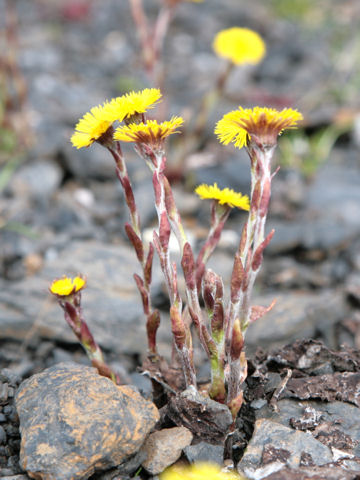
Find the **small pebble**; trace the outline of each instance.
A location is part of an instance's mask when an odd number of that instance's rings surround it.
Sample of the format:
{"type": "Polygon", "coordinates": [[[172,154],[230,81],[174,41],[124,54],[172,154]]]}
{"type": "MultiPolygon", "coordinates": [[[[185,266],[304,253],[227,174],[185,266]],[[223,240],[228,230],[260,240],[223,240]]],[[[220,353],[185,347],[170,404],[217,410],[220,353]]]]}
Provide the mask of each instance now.
{"type": "Polygon", "coordinates": [[[2,383],[0,386],[0,403],[6,403],[8,398],[8,384],[6,383],[2,383]]]}
{"type": "Polygon", "coordinates": [[[15,425],[10,424],[6,425],[6,431],[8,436],[11,437],[18,437],[19,435],[19,429],[18,425],[15,425]]]}
{"type": "Polygon", "coordinates": [[[10,468],[18,467],[19,457],[17,455],[13,455],[8,458],[8,462],[7,466],[10,468]]]}
{"type": "Polygon", "coordinates": [[[12,475],[14,474],[13,469],[9,468],[2,468],[1,471],[0,470],[2,476],[1,477],[2,480],[10,479],[12,480],[15,478],[16,480],[16,476],[12,475]]]}
{"type": "Polygon", "coordinates": [[[2,426],[0,426],[0,444],[4,444],[6,443],[7,437],[6,432],[2,426]]]}
{"type": "Polygon", "coordinates": [[[21,381],[21,379],[18,375],[13,373],[10,369],[6,368],[5,368],[1,370],[0,375],[0,381],[3,382],[8,382],[10,385],[15,387],[19,385],[21,381]]]}

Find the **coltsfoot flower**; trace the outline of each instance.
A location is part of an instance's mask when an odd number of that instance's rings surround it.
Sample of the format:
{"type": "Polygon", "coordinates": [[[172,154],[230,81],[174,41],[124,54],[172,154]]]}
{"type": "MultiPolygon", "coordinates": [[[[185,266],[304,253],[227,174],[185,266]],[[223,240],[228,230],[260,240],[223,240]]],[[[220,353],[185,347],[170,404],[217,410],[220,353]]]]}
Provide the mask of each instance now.
{"type": "Polygon", "coordinates": [[[233,27],[221,31],[216,34],[213,43],[213,48],[217,56],[228,59],[229,60],[236,65],[247,64],[256,64],[260,62],[266,53],[266,46],[263,40],[259,34],[252,30],[247,28],[233,27]]]}
{"type": "Polygon", "coordinates": [[[283,130],[297,127],[297,123],[303,119],[302,114],[296,110],[290,108],[286,108],[281,111],[275,109],[264,107],[255,107],[252,109],[244,109],[240,106],[239,109],[228,113],[217,123],[215,131],[221,143],[226,144],[233,143],[236,147],[241,148],[246,145],[251,138],[264,145],[271,146],[276,144],[278,135],[282,133],[283,130]]]}
{"type": "Polygon", "coordinates": [[[144,122],[138,123],[132,123],[126,126],[121,126],[117,128],[114,134],[114,139],[119,141],[130,142],[134,142],[140,144],[144,144],[156,150],[162,147],[165,138],[174,133],[179,133],[178,129],[183,123],[183,118],[174,116],[170,120],[159,123],[155,120],[148,120],[145,124],[144,122]]]}
{"type": "Polygon", "coordinates": [[[240,480],[244,477],[240,477],[237,473],[233,472],[223,472],[218,465],[207,463],[201,463],[183,467],[171,467],[164,471],[160,476],[160,480],[240,480]]]}
{"type": "Polygon", "coordinates": [[[235,192],[235,191],[229,188],[220,189],[215,182],[214,185],[210,185],[204,184],[200,185],[195,189],[195,193],[198,194],[201,199],[213,199],[218,201],[220,205],[226,204],[232,208],[236,207],[248,211],[250,207],[249,198],[247,195],[243,195],[239,192],[235,192]]]}
{"type": "Polygon", "coordinates": [[[121,122],[134,116],[145,113],[149,109],[154,107],[159,101],[162,95],[159,89],[153,88],[148,88],[137,92],[133,91],[119,97],[113,99],[105,106],[104,111],[105,116],[111,121],[113,122],[117,120],[121,122]]]}
{"type": "Polygon", "coordinates": [[[80,119],[75,128],[75,132],[71,138],[72,145],[78,149],[89,146],[96,141],[102,143],[101,140],[107,141],[106,140],[109,130],[111,130],[110,138],[111,140],[112,128],[112,121],[109,120],[109,116],[106,112],[106,107],[109,104],[95,106],[80,119]]]}
{"type": "Polygon", "coordinates": [[[86,279],[81,276],[77,276],[73,278],[63,276],[62,278],[56,279],[53,281],[50,287],[50,292],[55,295],[59,297],[65,297],[73,294],[78,292],[86,287],[86,279]]]}

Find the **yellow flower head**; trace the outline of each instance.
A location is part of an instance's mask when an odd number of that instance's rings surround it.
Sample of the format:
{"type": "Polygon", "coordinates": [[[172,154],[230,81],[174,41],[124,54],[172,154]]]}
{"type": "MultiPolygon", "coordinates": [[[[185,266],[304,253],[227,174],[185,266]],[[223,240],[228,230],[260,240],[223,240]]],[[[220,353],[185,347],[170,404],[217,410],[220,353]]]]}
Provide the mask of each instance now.
{"type": "Polygon", "coordinates": [[[180,467],[174,466],[167,469],[160,475],[160,480],[240,480],[244,477],[240,477],[237,473],[233,472],[222,472],[219,466],[214,464],[206,463],[199,463],[188,466],[184,467],[185,466],[180,467]]]}
{"type": "Polygon", "coordinates": [[[162,95],[159,89],[153,88],[148,88],[138,92],[131,92],[119,97],[112,99],[110,103],[105,106],[105,113],[108,119],[113,122],[114,120],[122,121],[136,115],[145,113],[149,108],[153,108],[158,102],[162,95]]]}
{"type": "Polygon", "coordinates": [[[217,134],[220,142],[225,144],[234,143],[236,147],[241,148],[251,139],[265,146],[272,146],[276,144],[278,135],[282,133],[283,130],[297,127],[297,123],[303,119],[302,114],[296,110],[290,108],[286,108],[281,111],[275,109],[264,107],[256,107],[252,109],[244,109],[240,106],[239,109],[228,113],[217,123],[215,130],[215,134],[217,134]]]}
{"type": "Polygon", "coordinates": [[[249,199],[247,195],[243,195],[240,193],[228,188],[222,189],[219,188],[215,182],[214,185],[209,185],[203,184],[199,186],[195,189],[195,193],[197,193],[201,199],[213,199],[219,202],[220,206],[226,204],[232,208],[235,207],[248,211],[250,207],[249,199]]]}
{"type": "Polygon", "coordinates": [[[247,64],[245,63],[256,64],[262,60],[266,52],[266,46],[259,34],[252,30],[246,28],[232,27],[218,32],[215,37],[213,43],[213,48],[216,54],[220,57],[228,59],[236,65],[247,64]]]}
{"type": "Polygon", "coordinates": [[[86,287],[86,279],[81,276],[77,276],[73,278],[64,276],[61,278],[53,281],[50,287],[50,292],[55,295],[61,297],[68,296],[77,292],[81,290],[86,287]]]}
{"type": "Polygon", "coordinates": [[[127,142],[135,142],[141,144],[145,144],[153,148],[157,148],[161,147],[165,138],[171,134],[175,133],[179,133],[177,129],[183,124],[183,119],[180,117],[173,116],[170,121],[159,123],[155,120],[149,120],[145,123],[132,123],[126,126],[122,126],[117,128],[114,134],[114,139],[117,140],[127,142]]]}
{"type": "Polygon", "coordinates": [[[93,142],[98,141],[101,137],[106,136],[108,131],[112,125],[112,121],[109,120],[105,110],[106,108],[106,104],[103,106],[95,106],[80,119],[75,128],[75,132],[71,138],[72,145],[78,149],[90,146],[93,142]]]}

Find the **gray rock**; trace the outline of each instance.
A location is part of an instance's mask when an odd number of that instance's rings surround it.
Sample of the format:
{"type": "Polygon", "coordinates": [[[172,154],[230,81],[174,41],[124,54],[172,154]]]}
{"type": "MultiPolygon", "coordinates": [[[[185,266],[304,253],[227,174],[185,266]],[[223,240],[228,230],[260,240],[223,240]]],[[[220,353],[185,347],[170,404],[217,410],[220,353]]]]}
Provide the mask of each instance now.
{"type": "Polygon", "coordinates": [[[115,163],[109,152],[103,147],[97,144],[87,148],[77,150],[73,148],[69,141],[64,147],[64,160],[67,167],[76,178],[81,179],[112,180],[116,178],[115,167],[115,163]]]}
{"type": "Polygon", "coordinates": [[[14,196],[19,196],[24,195],[27,197],[38,199],[42,199],[50,197],[56,190],[59,186],[62,179],[62,172],[60,168],[56,163],[49,161],[36,161],[25,165],[17,171],[11,181],[9,188],[11,192],[14,196]]]}
{"type": "MultiPolygon", "coordinates": [[[[83,292],[82,300],[84,315],[95,337],[100,345],[116,352],[144,352],[146,348],[145,320],[143,315],[140,297],[132,277],[133,272],[140,272],[135,254],[130,247],[121,245],[111,246],[96,242],[73,242],[55,258],[47,262],[42,273],[19,282],[8,284],[0,281],[0,338],[11,338],[24,339],[32,327],[43,337],[74,343],[76,340],[74,334],[63,319],[63,314],[55,299],[51,298],[47,290],[52,280],[65,274],[75,275],[81,272],[88,277],[88,288],[83,292]]],[[[158,274],[156,265],[154,265],[154,291],[161,286],[162,276],[158,274]]]]}
{"type": "Polygon", "coordinates": [[[299,338],[310,338],[314,336],[317,331],[321,331],[329,344],[334,347],[335,338],[331,335],[332,330],[330,327],[344,317],[345,307],[342,292],[326,291],[317,294],[305,293],[301,291],[292,293],[284,293],[273,295],[265,295],[259,298],[255,298],[253,303],[257,305],[269,305],[274,298],[278,299],[273,309],[264,316],[249,326],[246,336],[247,353],[252,354],[258,346],[266,348],[273,346],[279,346],[299,338]]]}
{"type": "Polygon", "coordinates": [[[200,442],[199,444],[187,446],[184,450],[184,453],[190,463],[205,462],[209,462],[216,463],[223,466],[224,460],[224,447],[221,445],[213,445],[209,443],[205,442],[200,442]]]}
{"type": "MultiPolygon", "coordinates": [[[[0,469],[0,474],[5,473],[5,476],[2,475],[0,478],[3,480],[29,480],[30,477],[29,476],[25,474],[13,475],[11,474],[12,472],[8,476],[5,472],[6,469],[0,469]]],[[[7,470],[11,470],[9,469],[7,469],[7,470]]]]}
{"type": "Polygon", "coordinates": [[[275,449],[283,452],[283,456],[271,464],[261,468],[269,470],[269,475],[273,471],[280,470],[285,464],[291,468],[295,468],[299,467],[301,458],[304,454],[310,455],[315,465],[323,465],[332,461],[333,457],[330,449],[314,438],[311,434],[300,431],[295,431],[290,428],[268,419],[258,419],[255,424],[255,428],[253,436],[249,443],[244,455],[238,466],[239,473],[243,473],[250,479],[260,478],[258,470],[262,463],[262,457],[265,446],[273,445],[275,449]]]}
{"type": "Polygon", "coordinates": [[[167,416],[176,424],[185,426],[193,433],[195,437],[205,441],[217,444],[221,443],[224,439],[232,422],[232,416],[228,407],[200,394],[194,387],[188,387],[186,390],[177,395],[170,398],[167,410],[167,416]]]}
{"type": "Polygon", "coordinates": [[[357,212],[360,201],[360,192],[358,187],[360,179],[360,174],[357,167],[337,165],[334,160],[324,165],[317,173],[307,192],[305,205],[306,211],[298,215],[294,222],[273,221],[269,220],[268,229],[275,228],[275,234],[267,249],[268,253],[277,254],[300,247],[310,250],[315,249],[321,249],[329,252],[334,249],[344,249],[351,242],[358,237],[360,230],[360,218],[357,212]]]}
{"type": "Polygon", "coordinates": [[[16,398],[16,404],[20,421],[21,443],[20,464],[30,475],[40,479],[49,480],[88,479],[95,471],[117,466],[136,453],[159,418],[159,413],[155,405],[143,398],[134,387],[116,385],[108,379],[99,375],[95,369],[70,363],[62,363],[29,378],[20,385],[16,398]]]}
{"type": "Polygon", "coordinates": [[[320,249],[326,251],[330,251],[334,249],[343,249],[357,237],[360,229],[360,226],[351,222],[347,223],[342,219],[332,217],[327,214],[322,214],[316,219],[297,218],[296,223],[275,221],[270,219],[267,225],[268,232],[274,228],[275,234],[266,250],[268,254],[279,254],[284,252],[288,252],[300,247],[309,250],[320,249]]]}
{"type": "Polygon", "coordinates": [[[176,462],[180,457],[183,449],[191,444],[193,437],[192,433],[186,427],[173,427],[175,428],[164,429],[150,434],[141,449],[146,452],[146,460],[142,462],[142,465],[147,471],[153,475],[157,475],[163,471],[169,466],[176,462]]]}
{"type": "Polygon", "coordinates": [[[267,406],[256,411],[256,418],[261,419],[265,418],[281,424],[287,427],[294,423],[290,419],[301,420],[306,412],[312,412],[315,419],[317,418],[313,425],[309,425],[309,430],[314,430],[316,426],[323,424],[325,425],[329,422],[335,425],[336,429],[351,437],[351,442],[348,440],[348,447],[351,449],[355,456],[360,457],[360,411],[358,407],[344,402],[320,402],[315,400],[305,401],[298,401],[290,399],[282,399],[277,404],[278,412],[275,412],[267,406]],[[354,444],[351,447],[350,443],[354,444]]]}
{"type": "Polygon", "coordinates": [[[2,426],[0,424],[0,445],[6,444],[7,437],[6,432],[2,426]]]}
{"type": "Polygon", "coordinates": [[[249,194],[250,188],[250,177],[249,158],[245,150],[239,150],[232,158],[228,158],[226,162],[217,165],[195,169],[192,169],[193,181],[196,186],[203,183],[210,184],[217,182],[219,187],[222,188],[228,187],[233,189],[236,191],[240,191],[244,194],[249,194]]]}

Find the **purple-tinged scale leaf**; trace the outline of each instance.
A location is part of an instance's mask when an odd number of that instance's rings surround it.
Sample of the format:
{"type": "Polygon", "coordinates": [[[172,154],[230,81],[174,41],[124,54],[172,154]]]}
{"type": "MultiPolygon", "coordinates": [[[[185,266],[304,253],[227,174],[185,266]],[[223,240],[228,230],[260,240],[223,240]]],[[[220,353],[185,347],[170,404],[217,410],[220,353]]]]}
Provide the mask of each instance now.
{"type": "Polygon", "coordinates": [[[132,226],[128,223],[126,223],[125,226],[125,230],[129,239],[135,250],[138,259],[140,263],[142,263],[144,258],[144,253],[143,246],[142,242],[140,238],[135,232],[132,226]]]}

